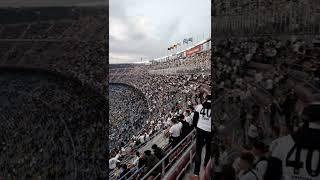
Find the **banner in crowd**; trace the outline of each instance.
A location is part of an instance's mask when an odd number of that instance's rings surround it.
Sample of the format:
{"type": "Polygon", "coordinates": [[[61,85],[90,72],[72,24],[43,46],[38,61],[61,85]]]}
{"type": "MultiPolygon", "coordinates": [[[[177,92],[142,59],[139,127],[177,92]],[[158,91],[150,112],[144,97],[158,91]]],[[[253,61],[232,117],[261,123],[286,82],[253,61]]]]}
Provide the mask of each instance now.
{"type": "Polygon", "coordinates": [[[191,48],[191,49],[186,51],[186,56],[189,57],[196,53],[200,52],[202,49],[202,45],[202,44],[195,47],[191,48]]]}

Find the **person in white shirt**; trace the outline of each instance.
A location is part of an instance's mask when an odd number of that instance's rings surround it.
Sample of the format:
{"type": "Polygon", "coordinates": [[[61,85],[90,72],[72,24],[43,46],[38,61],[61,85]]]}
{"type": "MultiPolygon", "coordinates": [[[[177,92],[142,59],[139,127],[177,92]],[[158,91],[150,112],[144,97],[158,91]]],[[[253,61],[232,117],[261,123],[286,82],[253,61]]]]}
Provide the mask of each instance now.
{"type": "Polygon", "coordinates": [[[138,150],[136,153],[136,156],[133,162],[133,164],[134,166],[138,165],[140,157],[140,154],[138,150]]]}
{"type": "Polygon", "coordinates": [[[111,171],[116,168],[116,164],[120,162],[118,159],[120,156],[120,154],[117,154],[116,156],[110,159],[109,160],[109,167],[110,171],[111,171]]]}
{"type": "Polygon", "coordinates": [[[175,118],[172,119],[173,125],[169,130],[170,136],[170,140],[172,148],[173,148],[180,142],[180,138],[182,127],[182,123],[180,122],[175,118]]]}
{"type": "Polygon", "coordinates": [[[139,135],[139,140],[141,144],[145,142],[145,137],[146,136],[142,135],[140,137],[139,135]]]}
{"type": "Polygon", "coordinates": [[[283,180],[291,180],[295,179],[308,180],[320,180],[320,143],[319,139],[320,135],[320,101],[309,103],[302,111],[301,118],[304,122],[304,126],[297,130],[297,131],[290,135],[279,138],[273,146],[271,156],[278,158],[282,161],[283,175],[283,180]]]}
{"type": "Polygon", "coordinates": [[[204,165],[206,166],[212,154],[211,149],[211,142],[213,134],[212,133],[211,112],[211,95],[207,95],[206,99],[204,103],[199,105],[196,107],[196,111],[199,112],[199,119],[196,128],[197,133],[196,136],[196,149],[195,160],[194,179],[198,178],[200,170],[201,162],[201,156],[203,147],[206,146],[206,150],[205,154],[204,165]]]}
{"type": "Polygon", "coordinates": [[[184,113],[184,121],[185,121],[191,126],[192,126],[193,120],[193,115],[194,114],[190,113],[190,110],[186,110],[184,113]]]}

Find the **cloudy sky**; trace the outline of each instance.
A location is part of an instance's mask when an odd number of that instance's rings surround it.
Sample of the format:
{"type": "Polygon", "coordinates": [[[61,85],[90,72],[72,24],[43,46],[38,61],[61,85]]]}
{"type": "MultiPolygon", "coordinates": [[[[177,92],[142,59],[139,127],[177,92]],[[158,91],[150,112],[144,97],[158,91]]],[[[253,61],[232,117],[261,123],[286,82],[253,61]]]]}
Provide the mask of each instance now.
{"type": "Polygon", "coordinates": [[[167,52],[167,48],[174,43],[182,42],[183,38],[193,37],[194,41],[199,41],[209,36],[211,25],[211,5],[210,0],[109,0],[109,60],[111,64],[120,63],[137,62],[143,60],[165,56],[167,52]]]}

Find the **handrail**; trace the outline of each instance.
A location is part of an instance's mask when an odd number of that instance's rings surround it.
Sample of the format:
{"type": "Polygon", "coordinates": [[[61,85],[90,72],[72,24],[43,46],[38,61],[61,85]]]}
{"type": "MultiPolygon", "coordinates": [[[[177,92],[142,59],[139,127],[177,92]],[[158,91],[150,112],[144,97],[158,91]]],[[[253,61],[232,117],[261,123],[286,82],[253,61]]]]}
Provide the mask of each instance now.
{"type": "Polygon", "coordinates": [[[128,179],[129,180],[133,179],[135,175],[136,175],[143,170],[145,166],[144,166],[140,168],[136,171],[135,172],[135,173],[131,175],[128,179]]]}
{"type": "Polygon", "coordinates": [[[163,177],[165,169],[164,168],[164,164],[166,159],[179,148],[181,144],[182,144],[190,137],[195,134],[196,130],[195,129],[193,130],[181,141],[164,157],[149,171],[142,179],[143,180],[147,179],[156,168],[158,168],[161,164],[162,166],[162,170],[161,177],[163,177]]]}

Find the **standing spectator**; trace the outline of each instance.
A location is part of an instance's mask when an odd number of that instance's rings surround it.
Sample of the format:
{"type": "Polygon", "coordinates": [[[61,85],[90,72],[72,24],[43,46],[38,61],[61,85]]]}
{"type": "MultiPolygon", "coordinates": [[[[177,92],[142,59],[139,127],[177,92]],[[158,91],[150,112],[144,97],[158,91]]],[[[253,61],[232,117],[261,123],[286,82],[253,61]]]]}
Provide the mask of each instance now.
{"type": "Polygon", "coordinates": [[[137,151],[136,154],[135,160],[133,161],[133,165],[138,165],[139,163],[140,157],[141,159],[139,151],[137,151]]]}
{"type": "Polygon", "coordinates": [[[319,169],[320,165],[319,154],[318,152],[316,157],[314,151],[320,152],[320,145],[319,141],[320,133],[320,102],[314,102],[307,105],[303,110],[301,117],[304,122],[304,126],[292,134],[290,135],[279,138],[276,143],[271,152],[273,157],[278,158],[282,161],[283,169],[283,179],[305,179],[316,180],[320,179],[320,173],[319,169]]]}
{"type": "Polygon", "coordinates": [[[182,123],[177,121],[177,119],[175,118],[173,118],[172,121],[174,125],[169,129],[170,136],[170,140],[172,148],[174,148],[180,141],[180,136],[182,128],[182,123]]]}
{"type": "Polygon", "coordinates": [[[120,156],[118,153],[116,156],[110,159],[109,160],[109,170],[111,171],[115,169],[118,162],[119,163],[121,162],[118,160],[120,156]]]}
{"type": "MultiPolygon", "coordinates": [[[[147,173],[159,162],[159,160],[156,156],[152,154],[150,150],[146,150],[144,153],[145,164],[145,168],[144,172],[147,173]]],[[[151,176],[155,176],[154,177],[160,172],[161,168],[160,166],[156,168],[156,170],[151,173],[151,176]]]]}
{"type": "Polygon", "coordinates": [[[194,179],[199,179],[199,175],[201,163],[201,156],[203,147],[206,146],[206,149],[204,163],[205,167],[208,162],[212,153],[211,150],[211,142],[213,134],[212,132],[211,113],[211,95],[207,95],[206,100],[204,103],[199,105],[196,109],[197,112],[199,112],[199,119],[197,124],[196,145],[195,163],[194,176],[195,174],[194,179]]]}

